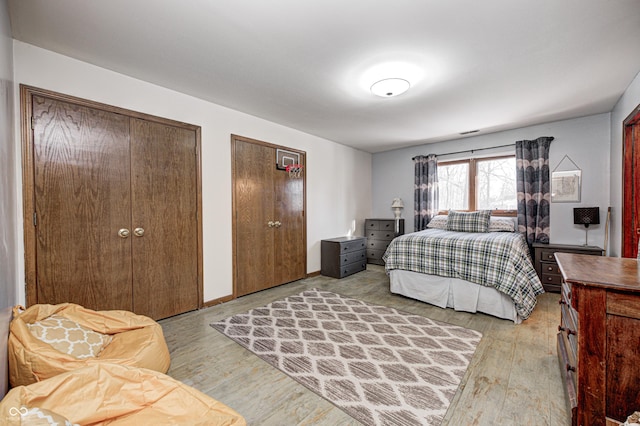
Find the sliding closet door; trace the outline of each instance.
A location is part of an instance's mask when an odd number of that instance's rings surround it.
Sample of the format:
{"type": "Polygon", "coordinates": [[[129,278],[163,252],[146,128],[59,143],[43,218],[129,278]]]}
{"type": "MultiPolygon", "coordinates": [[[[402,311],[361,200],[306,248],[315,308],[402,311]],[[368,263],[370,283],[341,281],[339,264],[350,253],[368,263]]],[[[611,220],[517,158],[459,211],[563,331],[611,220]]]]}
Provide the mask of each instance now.
{"type": "Polygon", "coordinates": [[[71,103],[33,95],[31,124],[33,135],[33,188],[35,247],[37,302],[53,304],[71,301],[92,309],[132,309],[132,290],[131,239],[119,236],[120,230],[129,228],[131,208],[130,190],[129,135],[129,118],[118,114],[89,108],[71,103]]]}
{"type": "Polygon", "coordinates": [[[197,139],[195,131],[149,121],[131,118],[132,207],[133,281],[134,312],[156,318],[163,318],[198,308],[198,238],[197,195],[197,139]]]}

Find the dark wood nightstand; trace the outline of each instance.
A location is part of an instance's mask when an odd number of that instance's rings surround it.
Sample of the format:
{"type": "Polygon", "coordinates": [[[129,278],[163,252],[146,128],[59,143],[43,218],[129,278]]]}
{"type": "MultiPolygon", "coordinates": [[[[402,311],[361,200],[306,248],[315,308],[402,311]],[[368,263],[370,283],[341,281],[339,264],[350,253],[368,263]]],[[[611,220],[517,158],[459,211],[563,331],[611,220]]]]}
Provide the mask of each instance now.
{"type": "Polygon", "coordinates": [[[534,266],[546,292],[561,292],[562,277],[554,255],[557,252],[564,253],[581,254],[598,256],[602,256],[603,252],[602,248],[595,246],[586,246],[570,245],[533,243],[534,257],[534,266]]]}
{"type": "Polygon", "coordinates": [[[342,278],[364,270],[366,269],[366,238],[352,236],[350,237],[339,237],[325,240],[321,240],[321,274],[327,276],[338,278],[342,278]]]}

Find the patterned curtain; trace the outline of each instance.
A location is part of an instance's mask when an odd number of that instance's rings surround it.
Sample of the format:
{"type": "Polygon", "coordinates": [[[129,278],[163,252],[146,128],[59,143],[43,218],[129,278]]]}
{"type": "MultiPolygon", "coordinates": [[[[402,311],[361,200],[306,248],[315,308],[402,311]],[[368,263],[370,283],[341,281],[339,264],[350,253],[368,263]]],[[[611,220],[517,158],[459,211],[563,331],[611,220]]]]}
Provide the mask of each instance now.
{"type": "Polygon", "coordinates": [[[529,244],[538,243],[548,243],[550,230],[550,196],[551,190],[549,168],[549,149],[554,137],[541,137],[535,140],[524,140],[516,142],[516,162],[518,230],[524,234],[529,244]]]}
{"type": "Polygon", "coordinates": [[[418,156],[414,158],[415,167],[414,202],[414,231],[419,231],[425,229],[430,220],[438,213],[438,188],[437,157],[433,154],[426,156],[418,156]]]}

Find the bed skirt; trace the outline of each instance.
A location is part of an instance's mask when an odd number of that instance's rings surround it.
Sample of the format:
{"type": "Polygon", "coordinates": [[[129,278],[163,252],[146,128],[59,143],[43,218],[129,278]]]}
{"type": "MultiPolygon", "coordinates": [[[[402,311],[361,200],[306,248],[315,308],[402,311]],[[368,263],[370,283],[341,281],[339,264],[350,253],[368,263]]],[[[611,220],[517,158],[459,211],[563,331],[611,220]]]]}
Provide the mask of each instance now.
{"type": "Polygon", "coordinates": [[[395,269],[390,271],[390,292],[399,294],[443,308],[452,308],[456,310],[474,313],[480,312],[512,321],[517,324],[523,322],[517,314],[513,301],[510,297],[491,287],[483,286],[460,279],[437,276],[403,270],[395,269]]]}

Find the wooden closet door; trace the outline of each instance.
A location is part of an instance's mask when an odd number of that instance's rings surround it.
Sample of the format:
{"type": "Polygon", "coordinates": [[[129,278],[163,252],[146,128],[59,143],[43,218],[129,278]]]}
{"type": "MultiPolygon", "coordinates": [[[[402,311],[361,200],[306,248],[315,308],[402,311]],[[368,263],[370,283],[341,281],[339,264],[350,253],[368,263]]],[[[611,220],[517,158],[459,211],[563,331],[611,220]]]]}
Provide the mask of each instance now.
{"type": "MultiPolygon", "coordinates": [[[[306,274],[306,248],[304,206],[304,177],[292,178],[285,170],[275,170],[274,182],[275,206],[274,216],[281,224],[274,234],[274,280],[278,285],[304,278],[306,274]]],[[[304,155],[301,155],[300,163],[304,165],[304,155]]]]}
{"type": "MultiPolygon", "coordinates": [[[[240,296],[304,278],[306,274],[306,228],[304,215],[305,203],[305,189],[304,178],[290,178],[287,172],[276,168],[276,154],[277,146],[233,135],[232,140],[233,174],[234,254],[234,295],[240,296]]],[[[304,153],[300,152],[300,161],[304,164],[304,153]]]]}
{"type": "Polygon", "coordinates": [[[636,258],[638,254],[638,243],[640,240],[640,106],[638,106],[631,115],[624,120],[623,163],[623,197],[622,220],[622,257],[636,258]]]}
{"type": "Polygon", "coordinates": [[[235,295],[241,296],[274,286],[274,234],[277,228],[269,226],[269,222],[275,222],[274,213],[274,186],[275,150],[270,147],[241,140],[234,139],[234,212],[235,239],[234,243],[235,295]]]}
{"type": "Polygon", "coordinates": [[[131,238],[121,238],[117,231],[129,228],[131,207],[130,196],[129,119],[121,115],[40,96],[32,96],[33,178],[33,203],[34,207],[36,283],[37,303],[55,304],[65,302],[73,302],[92,309],[132,309],[132,291],[131,238]]]}
{"type": "Polygon", "coordinates": [[[197,309],[199,304],[198,255],[197,158],[196,134],[193,130],[132,118],[131,123],[132,210],[133,280],[133,303],[135,312],[158,319],[197,309]]]}

